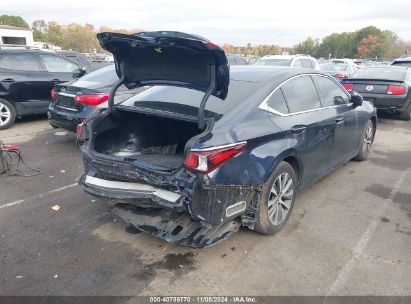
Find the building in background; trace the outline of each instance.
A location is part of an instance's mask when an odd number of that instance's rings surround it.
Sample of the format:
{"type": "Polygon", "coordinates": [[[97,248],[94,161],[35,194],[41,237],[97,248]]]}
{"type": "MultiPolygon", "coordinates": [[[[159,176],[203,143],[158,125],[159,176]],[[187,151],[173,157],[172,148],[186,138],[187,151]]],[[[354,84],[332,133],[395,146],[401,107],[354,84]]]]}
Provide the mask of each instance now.
{"type": "Polygon", "coordinates": [[[22,28],[13,26],[5,25],[0,25],[0,44],[23,45],[27,45],[32,46],[34,42],[33,39],[33,35],[32,30],[26,28],[22,28]]]}

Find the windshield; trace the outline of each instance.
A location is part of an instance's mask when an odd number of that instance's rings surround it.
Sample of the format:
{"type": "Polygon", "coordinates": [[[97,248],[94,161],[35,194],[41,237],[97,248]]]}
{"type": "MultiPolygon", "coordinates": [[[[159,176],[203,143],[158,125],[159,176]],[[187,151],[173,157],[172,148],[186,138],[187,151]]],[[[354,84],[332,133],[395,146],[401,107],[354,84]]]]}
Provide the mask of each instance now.
{"type": "Polygon", "coordinates": [[[347,71],[348,67],[348,65],[347,64],[335,63],[328,63],[321,65],[321,70],[327,72],[343,72],[347,71]]]}
{"type": "Polygon", "coordinates": [[[365,68],[361,69],[354,73],[352,77],[350,78],[371,79],[377,79],[402,81],[405,79],[406,73],[406,69],[390,67],[384,67],[382,68],[365,68]]]}
{"type": "MultiPolygon", "coordinates": [[[[199,91],[185,88],[170,86],[154,86],[139,94],[136,95],[122,103],[121,106],[134,107],[142,107],[157,110],[174,110],[180,113],[195,116],[197,115],[198,108],[205,93],[199,91]]],[[[230,83],[227,98],[223,101],[217,97],[211,96],[208,100],[206,106],[207,111],[219,114],[223,114],[256,91],[258,84],[253,82],[230,80],[230,83]]]]}
{"type": "Polygon", "coordinates": [[[75,85],[81,87],[85,87],[94,88],[97,84],[99,87],[112,86],[118,79],[118,77],[115,71],[114,65],[110,65],[110,66],[105,67],[85,75],[78,80],[75,85]]]}
{"type": "Polygon", "coordinates": [[[271,59],[268,58],[264,59],[260,59],[257,63],[256,61],[256,65],[260,65],[277,66],[290,66],[291,62],[291,59],[281,59],[279,58],[275,59],[271,59]]]}

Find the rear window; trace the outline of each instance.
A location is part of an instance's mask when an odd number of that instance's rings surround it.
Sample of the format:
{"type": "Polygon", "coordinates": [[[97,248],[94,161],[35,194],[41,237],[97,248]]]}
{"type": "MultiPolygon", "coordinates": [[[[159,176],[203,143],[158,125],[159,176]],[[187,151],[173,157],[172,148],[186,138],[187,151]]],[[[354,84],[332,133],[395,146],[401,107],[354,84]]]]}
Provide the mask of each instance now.
{"type": "Polygon", "coordinates": [[[260,65],[277,66],[290,66],[291,62],[291,59],[270,59],[266,58],[268,59],[260,59],[256,64],[256,65],[260,65]]]}
{"type": "Polygon", "coordinates": [[[110,66],[102,68],[98,70],[91,73],[87,74],[82,77],[81,77],[80,81],[90,82],[97,83],[114,83],[118,78],[114,65],[110,65],[110,66]]]}
{"type": "Polygon", "coordinates": [[[377,79],[402,81],[405,79],[406,73],[406,69],[397,68],[391,67],[386,67],[382,68],[365,68],[361,69],[354,73],[352,77],[350,78],[371,79],[377,79]]]}
{"type": "MultiPolygon", "coordinates": [[[[197,115],[197,110],[205,93],[195,90],[171,86],[153,86],[141,93],[127,100],[120,105],[124,106],[135,107],[141,107],[153,109],[162,109],[181,108],[181,106],[187,106],[196,110],[189,115],[197,115]]],[[[206,110],[218,114],[223,114],[232,108],[237,104],[255,92],[258,87],[258,83],[234,80],[231,79],[230,82],[228,94],[226,99],[222,100],[212,95],[207,102],[206,106],[206,110]]]]}
{"type": "Polygon", "coordinates": [[[348,67],[348,65],[347,64],[335,63],[326,63],[321,66],[321,70],[327,72],[343,72],[347,71],[348,67]]]}

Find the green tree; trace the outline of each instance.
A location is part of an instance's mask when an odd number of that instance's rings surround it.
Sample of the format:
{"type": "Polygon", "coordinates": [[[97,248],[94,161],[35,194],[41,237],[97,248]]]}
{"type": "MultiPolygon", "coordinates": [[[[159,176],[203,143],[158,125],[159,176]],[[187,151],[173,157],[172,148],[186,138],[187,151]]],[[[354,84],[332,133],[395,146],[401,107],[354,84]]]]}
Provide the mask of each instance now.
{"type": "Polygon", "coordinates": [[[319,42],[318,40],[314,40],[310,37],[305,38],[307,39],[294,46],[294,53],[299,54],[303,54],[315,56],[317,55],[319,47],[319,42]]]}
{"type": "Polygon", "coordinates": [[[63,46],[64,42],[63,31],[63,27],[59,24],[56,22],[52,21],[48,23],[47,42],[51,43],[57,46],[63,46]]]}
{"type": "Polygon", "coordinates": [[[27,22],[21,17],[20,16],[6,15],[1,15],[0,18],[0,24],[5,25],[20,27],[25,28],[29,28],[29,26],[27,22]]]}

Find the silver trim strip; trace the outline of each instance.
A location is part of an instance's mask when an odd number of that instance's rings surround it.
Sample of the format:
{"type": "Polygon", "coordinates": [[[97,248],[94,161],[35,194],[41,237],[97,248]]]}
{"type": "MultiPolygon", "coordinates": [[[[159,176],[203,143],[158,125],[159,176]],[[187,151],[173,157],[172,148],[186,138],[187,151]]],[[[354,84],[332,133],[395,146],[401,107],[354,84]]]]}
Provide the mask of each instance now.
{"type": "Polygon", "coordinates": [[[217,146],[210,147],[199,149],[192,149],[190,150],[196,152],[207,151],[211,151],[213,150],[227,148],[235,146],[241,144],[245,144],[248,142],[244,141],[243,141],[235,143],[229,144],[228,144],[217,146]]]}
{"type": "Polygon", "coordinates": [[[280,116],[285,117],[290,116],[317,111],[321,110],[326,109],[334,108],[344,106],[352,106],[352,103],[325,107],[318,108],[309,110],[291,113],[287,113],[285,114],[278,111],[268,106],[268,102],[272,95],[283,85],[289,81],[296,78],[304,76],[315,76],[324,77],[329,79],[339,86],[350,99],[350,96],[342,85],[335,80],[331,77],[327,75],[316,73],[304,73],[306,74],[301,74],[293,76],[294,77],[289,78],[281,83],[262,101],[258,107],[260,109],[280,116]]]}
{"type": "Polygon", "coordinates": [[[65,107],[60,105],[56,104],[56,108],[57,107],[70,111],[75,112],[79,111],[77,109],[65,107]]]}
{"type": "Polygon", "coordinates": [[[69,97],[74,97],[78,95],[72,94],[70,94],[62,92],[58,92],[55,94],[69,97]]]}

